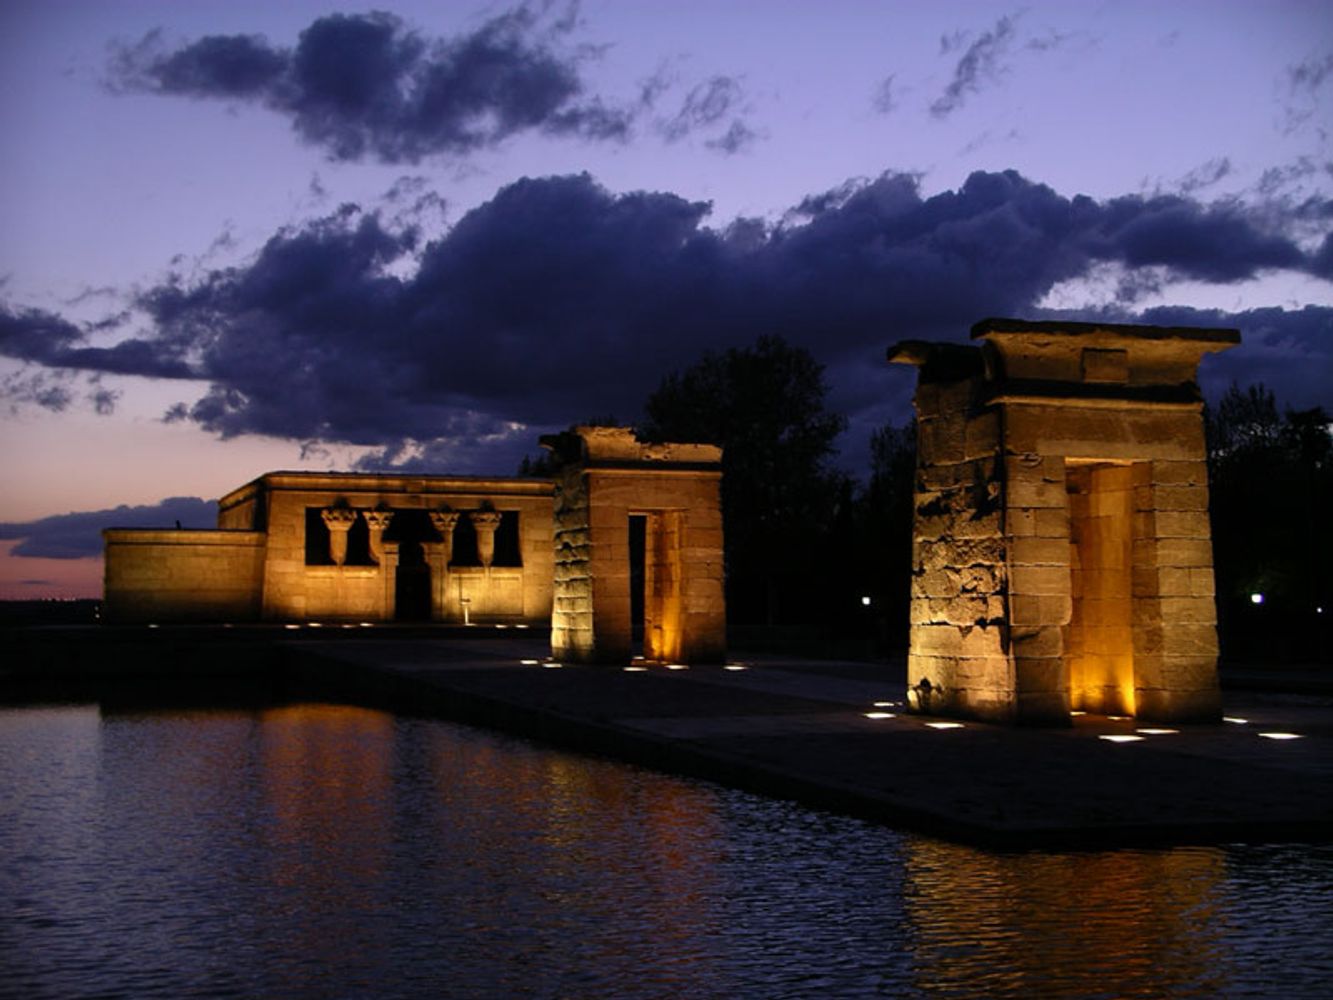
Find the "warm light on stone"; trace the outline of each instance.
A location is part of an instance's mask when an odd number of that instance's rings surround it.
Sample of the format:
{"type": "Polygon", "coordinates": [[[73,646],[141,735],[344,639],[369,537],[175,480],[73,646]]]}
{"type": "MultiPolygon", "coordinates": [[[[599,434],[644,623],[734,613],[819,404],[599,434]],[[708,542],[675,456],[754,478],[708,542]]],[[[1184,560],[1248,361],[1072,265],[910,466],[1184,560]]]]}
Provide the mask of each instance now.
{"type": "Polygon", "coordinates": [[[644,652],[649,660],[684,664],[722,662],[725,657],[725,611],[720,500],[721,450],[711,445],[644,443],[625,428],[577,427],[568,432],[542,438],[542,445],[551,450],[559,469],[556,480],[554,605],[551,622],[553,654],[577,662],[628,663],[634,653],[630,561],[631,518],[644,518],[644,652]]]}
{"type": "Polygon", "coordinates": [[[1235,330],[984,320],[971,330],[977,346],[906,341],[890,349],[889,360],[917,365],[918,457],[908,675],[910,711],[1009,722],[1067,724],[1073,712],[1109,713],[1160,722],[1217,720],[1220,710],[1205,446],[1196,371],[1203,356],[1240,342],[1235,330]]]}

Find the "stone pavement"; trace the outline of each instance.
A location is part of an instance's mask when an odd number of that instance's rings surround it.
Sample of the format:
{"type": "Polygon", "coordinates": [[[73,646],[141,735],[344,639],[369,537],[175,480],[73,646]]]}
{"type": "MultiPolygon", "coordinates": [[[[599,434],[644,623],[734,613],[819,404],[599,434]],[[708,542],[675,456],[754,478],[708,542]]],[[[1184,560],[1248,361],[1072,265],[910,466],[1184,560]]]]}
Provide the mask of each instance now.
{"type": "Polygon", "coordinates": [[[288,647],[297,692],[494,726],[516,734],[836,810],[952,839],[1010,848],[1328,839],[1333,833],[1333,696],[1246,691],[1223,694],[1227,723],[1152,731],[1125,719],[1085,715],[1065,729],[1016,729],[905,715],[902,683],[885,664],[801,661],[770,656],[745,658],[731,665],[680,669],[638,664],[636,669],[551,664],[541,639],[395,638],[345,642],[304,639],[288,647]]]}

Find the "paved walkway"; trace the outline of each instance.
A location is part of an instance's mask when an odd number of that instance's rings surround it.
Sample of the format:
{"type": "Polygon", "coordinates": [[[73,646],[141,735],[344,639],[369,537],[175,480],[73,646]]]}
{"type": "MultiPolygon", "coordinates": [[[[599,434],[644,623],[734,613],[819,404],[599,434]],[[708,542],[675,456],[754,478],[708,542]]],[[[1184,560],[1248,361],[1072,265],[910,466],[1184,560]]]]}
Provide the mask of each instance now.
{"type": "Polygon", "coordinates": [[[1067,730],[1018,729],[905,715],[902,688],[883,665],[756,657],[721,666],[674,670],[658,665],[625,668],[551,665],[542,642],[514,639],[406,638],[344,642],[307,639],[289,646],[303,690],[496,726],[512,732],[962,840],[1008,847],[1075,846],[1327,839],[1333,835],[1333,696],[1228,691],[1223,724],[1154,730],[1125,719],[1083,715],[1067,730]]]}

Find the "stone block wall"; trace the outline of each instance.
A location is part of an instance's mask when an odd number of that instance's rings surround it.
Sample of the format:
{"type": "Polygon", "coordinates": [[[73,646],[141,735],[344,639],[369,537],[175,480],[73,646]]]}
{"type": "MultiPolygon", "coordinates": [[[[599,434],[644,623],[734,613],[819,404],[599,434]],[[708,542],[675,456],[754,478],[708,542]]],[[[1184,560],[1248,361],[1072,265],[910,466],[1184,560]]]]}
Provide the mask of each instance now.
{"type": "Polygon", "coordinates": [[[631,516],[645,516],[645,653],[656,659],[698,663],[719,661],[725,657],[725,611],[720,500],[720,449],[703,445],[663,445],[640,443],[627,428],[576,428],[569,433],[542,439],[560,463],[555,502],[555,571],[552,643],[554,657],[581,662],[628,663],[633,655],[633,634],[629,527],[631,516]]]}
{"type": "Polygon", "coordinates": [[[890,359],[918,365],[918,450],[909,661],[909,704],[916,711],[1022,723],[1067,723],[1071,710],[1133,715],[1148,721],[1184,721],[1216,718],[1220,711],[1216,674],[1217,643],[1201,400],[1193,380],[1201,356],[1237,343],[1236,331],[1179,329],[993,320],[973,328],[980,348],[905,342],[890,350],[890,359]]]}
{"type": "Polygon", "coordinates": [[[258,532],[222,530],[108,529],[103,532],[105,551],[103,619],[109,623],[146,623],[172,621],[247,621],[258,617],[265,535],[258,532]]]}

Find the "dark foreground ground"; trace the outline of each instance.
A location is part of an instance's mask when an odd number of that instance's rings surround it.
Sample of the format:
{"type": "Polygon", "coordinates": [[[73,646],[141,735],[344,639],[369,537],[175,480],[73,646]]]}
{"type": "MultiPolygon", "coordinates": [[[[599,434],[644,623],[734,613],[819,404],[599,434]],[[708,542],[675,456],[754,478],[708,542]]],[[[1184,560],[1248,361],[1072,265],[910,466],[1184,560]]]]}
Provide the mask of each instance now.
{"type": "Polygon", "coordinates": [[[1137,731],[1133,721],[1086,715],[1066,730],[1013,729],[968,722],[957,728],[935,728],[942,720],[904,714],[902,665],[738,655],[731,665],[674,670],[657,665],[634,670],[549,664],[546,634],[536,630],[412,628],[47,628],[12,630],[4,636],[11,653],[0,671],[0,703],[95,700],[105,703],[256,704],[296,700],[330,700],[476,723],[568,747],[792,799],[955,840],[1011,848],[1333,839],[1333,669],[1314,667],[1223,669],[1225,715],[1234,721],[1162,732],[1137,731]]]}

